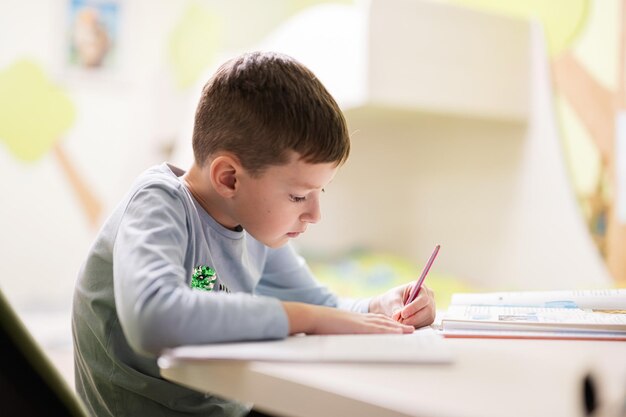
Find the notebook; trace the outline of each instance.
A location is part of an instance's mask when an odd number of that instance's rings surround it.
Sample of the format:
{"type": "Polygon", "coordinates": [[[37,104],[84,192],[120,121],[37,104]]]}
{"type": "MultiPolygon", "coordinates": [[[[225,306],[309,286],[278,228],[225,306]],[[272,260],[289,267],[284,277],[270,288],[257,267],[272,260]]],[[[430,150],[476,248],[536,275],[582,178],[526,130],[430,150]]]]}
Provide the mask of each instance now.
{"type": "Polygon", "coordinates": [[[317,362],[352,363],[356,362],[379,363],[452,363],[452,354],[447,341],[430,327],[417,330],[411,334],[321,335],[298,335],[279,340],[185,346],[167,350],[161,359],[166,361],[185,360],[228,360],[290,362],[317,362]]]}

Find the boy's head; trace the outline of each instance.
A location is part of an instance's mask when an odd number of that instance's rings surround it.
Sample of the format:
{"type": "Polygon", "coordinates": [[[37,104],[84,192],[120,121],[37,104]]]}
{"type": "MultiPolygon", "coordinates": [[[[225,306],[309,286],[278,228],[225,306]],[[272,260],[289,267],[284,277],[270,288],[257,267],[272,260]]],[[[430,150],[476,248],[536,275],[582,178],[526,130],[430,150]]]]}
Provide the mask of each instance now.
{"type": "Polygon", "coordinates": [[[223,151],[233,154],[250,175],[259,176],[267,167],[287,164],[294,151],[306,163],[329,163],[342,164],[348,157],[350,146],[345,120],[336,102],[312,72],[295,60],[285,55],[274,53],[255,52],[242,55],[223,64],[205,86],[196,113],[192,142],[196,164],[201,168],[213,154],[223,151]]]}

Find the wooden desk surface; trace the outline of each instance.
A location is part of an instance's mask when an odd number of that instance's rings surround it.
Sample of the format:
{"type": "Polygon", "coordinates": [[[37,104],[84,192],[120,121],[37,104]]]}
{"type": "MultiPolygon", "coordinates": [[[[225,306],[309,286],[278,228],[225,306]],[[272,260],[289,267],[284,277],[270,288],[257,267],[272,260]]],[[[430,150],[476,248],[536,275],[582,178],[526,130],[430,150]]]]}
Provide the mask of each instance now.
{"type": "Polygon", "coordinates": [[[598,403],[607,404],[623,401],[626,394],[626,342],[520,340],[447,339],[453,348],[455,359],[453,364],[437,365],[422,365],[267,363],[250,361],[170,360],[160,362],[163,377],[181,384],[239,401],[253,403],[257,408],[280,415],[299,417],[325,417],[365,416],[380,417],[437,416],[487,417],[494,416],[530,416],[573,417],[587,415],[583,396],[584,376],[590,372],[598,403]]]}

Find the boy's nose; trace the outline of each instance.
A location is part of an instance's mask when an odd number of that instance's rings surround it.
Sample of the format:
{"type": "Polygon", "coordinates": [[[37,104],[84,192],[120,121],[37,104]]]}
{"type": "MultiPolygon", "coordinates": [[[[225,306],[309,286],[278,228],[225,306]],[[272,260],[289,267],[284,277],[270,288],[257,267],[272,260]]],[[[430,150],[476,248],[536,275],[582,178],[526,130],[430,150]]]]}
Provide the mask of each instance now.
{"type": "Polygon", "coordinates": [[[309,206],[306,212],[302,214],[300,218],[302,222],[311,223],[318,223],[321,219],[321,212],[319,202],[315,201],[309,206]]]}

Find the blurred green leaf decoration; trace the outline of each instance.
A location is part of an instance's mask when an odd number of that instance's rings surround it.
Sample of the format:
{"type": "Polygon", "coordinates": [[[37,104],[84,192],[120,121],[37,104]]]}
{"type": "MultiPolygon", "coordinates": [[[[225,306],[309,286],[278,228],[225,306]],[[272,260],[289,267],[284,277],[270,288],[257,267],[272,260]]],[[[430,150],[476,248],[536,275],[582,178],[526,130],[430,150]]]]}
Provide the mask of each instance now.
{"type": "Polygon", "coordinates": [[[0,142],[4,144],[13,156],[25,162],[34,162],[50,151],[55,144],[73,124],[76,116],[75,108],[68,95],[48,78],[40,66],[30,60],[20,60],[0,71],[0,142]]]}
{"type": "Polygon", "coordinates": [[[217,15],[196,3],[190,3],[179,22],[174,28],[170,38],[168,55],[178,87],[185,89],[193,85],[214,61],[220,46],[221,20],[217,15]]]}

